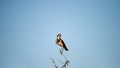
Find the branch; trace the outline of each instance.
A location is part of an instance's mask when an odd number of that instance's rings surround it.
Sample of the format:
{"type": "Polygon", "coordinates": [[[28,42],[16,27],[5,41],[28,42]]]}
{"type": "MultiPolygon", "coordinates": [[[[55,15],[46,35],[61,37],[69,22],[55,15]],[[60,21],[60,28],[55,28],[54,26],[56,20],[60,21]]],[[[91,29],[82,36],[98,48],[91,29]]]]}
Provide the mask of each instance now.
{"type": "Polygon", "coordinates": [[[65,67],[69,65],[67,64],[71,62],[68,60],[66,60],[64,64],[63,63],[62,68],[67,68],[65,67]]]}
{"type": "MultiPolygon", "coordinates": [[[[70,62],[64,54],[64,49],[62,48],[60,49],[58,50],[60,50],[60,54],[65,58],[65,61],[63,63],[59,58],[59,62],[61,63],[61,68],[67,68],[68,64],[69,62],[70,64],[70,62]]],[[[58,67],[55,62],[53,58],[51,58],[52,62],[53,63],[55,68],[59,68],[58,67]]]]}
{"type": "Polygon", "coordinates": [[[60,51],[61,56],[62,55],[64,50],[63,49],[62,47],[60,50],[59,48],[60,51]]]}
{"type": "Polygon", "coordinates": [[[59,68],[58,67],[55,62],[53,58],[51,58],[53,65],[54,63],[55,68],[59,68]]]}
{"type": "Polygon", "coordinates": [[[68,66],[68,62],[69,64],[70,62],[64,54],[63,52],[65,51],[61,48],[62,49],[58,49],[60,50],[60,54],[63,55],[66,60],[65,61],[63,65],[62,64],[62,68],[66,68],[68,66]]]}

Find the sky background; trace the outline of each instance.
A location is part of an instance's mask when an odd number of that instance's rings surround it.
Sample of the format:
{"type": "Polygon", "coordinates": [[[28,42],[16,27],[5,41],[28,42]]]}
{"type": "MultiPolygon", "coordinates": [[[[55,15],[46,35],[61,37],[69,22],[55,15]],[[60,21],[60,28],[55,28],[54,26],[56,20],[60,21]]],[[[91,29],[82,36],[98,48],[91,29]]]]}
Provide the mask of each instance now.
{"type": "Polygon", "coordinates": [[[65,54],[68,58],[70,61],[68,68],[120,68],[120,1],[118,0],[0,0],[0,68],[54,68],[54,66],[50,58],[54,58],[57,64],[60,65],[59,61],[57,60],[64,60],[64,59],[59,53],[59,49],[60,47],[55,44],[56,36],[58,33],[62,33],[62,38],[65,42],[69,50],[68,52],[65,52],[65,54]]]}

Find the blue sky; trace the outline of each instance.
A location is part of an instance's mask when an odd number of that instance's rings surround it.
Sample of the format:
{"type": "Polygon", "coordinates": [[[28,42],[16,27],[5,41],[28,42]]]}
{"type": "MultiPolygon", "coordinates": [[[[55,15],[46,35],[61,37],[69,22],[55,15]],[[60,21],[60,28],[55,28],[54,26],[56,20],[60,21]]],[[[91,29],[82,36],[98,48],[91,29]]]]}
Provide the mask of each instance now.
{"type": "Polygon", "coordinates": [[[120,1],[118,0],[65,0],[0,0],[0,68],[54,68],[53,64],[51,62],[51,57],[55,59],[59,66],[59,62],[58,60],[62,58],[63,59],[59,53],[59,49],[60,47],[55,44],[56,35],[60,33],[62,34],[62,38],[65,42],[69,50],[68,52],[64,52],[70,61],[68,68],[120,68],[120,1]]]}

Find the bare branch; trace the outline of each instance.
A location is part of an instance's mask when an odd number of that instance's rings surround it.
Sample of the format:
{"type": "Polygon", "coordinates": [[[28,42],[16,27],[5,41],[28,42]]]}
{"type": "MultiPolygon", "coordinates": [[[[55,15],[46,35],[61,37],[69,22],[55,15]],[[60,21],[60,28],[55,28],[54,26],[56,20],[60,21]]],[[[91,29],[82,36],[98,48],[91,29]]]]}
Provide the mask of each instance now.
{"type": "Polygon", "coordinates": [[[65,63],[62,65],[62,68],[66,68],[68,65],[69,62],[70,64],[70,61],[66,59],[65,63]]]}
{"type": "Polygon", "coordinates": [[[51,58],[53,65],[54,63],[55,68],[59,68],[58,67],[55,62],[53,58],[51,58]]]}
{"type": "Polygon", "coordinates": [[[63,63],[62,68],[66,68],[68,66],[68,62],[69,64],[70,62],[64,54],[65,53],[62,54],[66,60],[64,64],[63,63]]]}
{"type": "Polygon", "coordinates": [[[64,50],[63,49],[62,47],[60,50],[59,48],[60,51],[61,56],[62,55],[64,50]]]}
{"type": "MultiPolygon", "coordinates": [[[[64,49],[62,48],[60,49],[58,50],[60,50],[60,54],[65,58],[65,61],[63,63],[59,58],[59,62],[61,63],[61,68],[67,68],[68,64],[69,62],[70,64],[70,62],[64,54],[64,49]]],[[[55,68],[59,68],[58,67],[55,62],[53,58],[51,58],[52,62],[53,63],[55,68]]]]}

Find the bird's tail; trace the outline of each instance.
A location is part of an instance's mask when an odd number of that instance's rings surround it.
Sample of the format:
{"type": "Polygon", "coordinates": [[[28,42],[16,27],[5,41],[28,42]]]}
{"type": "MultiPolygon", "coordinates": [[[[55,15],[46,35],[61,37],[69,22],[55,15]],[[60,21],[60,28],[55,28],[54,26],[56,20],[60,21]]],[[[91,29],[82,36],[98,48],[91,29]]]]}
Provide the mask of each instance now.
{"type": "Polygon", "coordinates": [[[68,49],[65,45],[65,50],[68,51],[68,49]]]}
{"type": "Polygon", "coordinates": [[[63,40],[62,41],[63,47],[67,52],[68,50],[68,49],[65,44],[63,40]]]}

